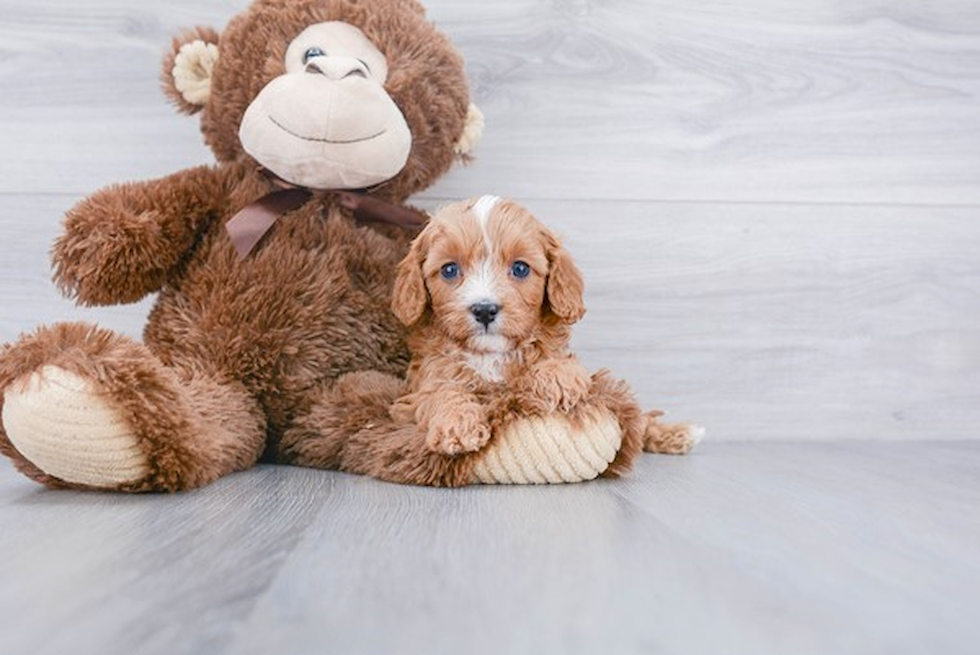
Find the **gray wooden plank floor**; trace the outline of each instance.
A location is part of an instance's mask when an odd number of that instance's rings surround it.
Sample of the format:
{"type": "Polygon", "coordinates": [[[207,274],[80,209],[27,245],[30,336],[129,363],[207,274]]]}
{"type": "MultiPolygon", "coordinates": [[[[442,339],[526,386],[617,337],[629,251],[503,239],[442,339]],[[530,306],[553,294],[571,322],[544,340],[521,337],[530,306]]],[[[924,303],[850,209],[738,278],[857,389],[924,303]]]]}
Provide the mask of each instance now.
{"type": "MultiPolygon", "coordinates": [[[[631,381],[642,402],[709,426],[709,440],[690,458],[645,457],[627,479],[553,488],[435,490],[400,487],[330,472],[260,467],[188,495],[131,497],[43,491],[0,462],[0,654],[464,653],[975,653],[980,639],[980,435],[980,39],[980,15],[975,0],[810,2],[639,0],[425,0],[430,14],[459,46],[489,126],[474,165],[456,170],[417,201],[424,207],[488,192],[518,198],[564,235],[586,275],[589,312],[574,341],[589,367],[607,366],[631,381]]],[[[0,0],[0,343],[45,322],[88,319],[138,337],[149,305],[80,309],[58,297],[50,283],[47,253],[65,208],[103,184],[162,175],[211,160],[193,119],[174,114],[158,89],[159,58],[171,35],[196,23],[222,27],[248,0],[0,0]]]]}
{"type": "Polygon", "coordinates": [[[397,486],[330,472],[264,466],[196,492],[176,496],[128,497],[80,493],[48,493],[0,468],[0,571],[0,652],[7,654],[208,653],[639,653],[870,654],[974,653],[980,630],[975,615],[980,596],[980,443],[709,443],[689,458],[647,456],[629,478],[559,487],[440,490],[397,486]]]}

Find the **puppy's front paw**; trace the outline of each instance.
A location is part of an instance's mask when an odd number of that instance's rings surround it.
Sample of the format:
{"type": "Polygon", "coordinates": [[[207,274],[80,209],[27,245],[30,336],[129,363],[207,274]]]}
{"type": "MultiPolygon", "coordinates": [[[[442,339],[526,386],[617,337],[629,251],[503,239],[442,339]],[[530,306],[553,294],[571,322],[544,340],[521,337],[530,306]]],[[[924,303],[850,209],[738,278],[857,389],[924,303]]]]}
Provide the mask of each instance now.
{"type": "Polygon", "coordinates": [[[455,413],[442,413],[434,417],[429,423],[427,435],[427,446],[434,452],[453,456],[465,453],[479,451],[489,440],[491,435],[490,429],[478,412],[463,411],[455,413]]]}
{"type": "Polygon", "coordinates": [[[576,370],[558,379],[552,396],[555,407],[563,412],[567,412],[580,403],[589,393],[591,381],[585,368],[577,367],[581,370],[576,370]]]}
{"type": "Polygon", "coordinates": [[[518,399],[522,407],[531,413],[546,414],[558,411],[566,413],[580,403],[589,393],[591,386],[591,379],[587,370],[575,361],[550,361],[539,364],[533,376],[529,377],[520,390],[518,399]]]}

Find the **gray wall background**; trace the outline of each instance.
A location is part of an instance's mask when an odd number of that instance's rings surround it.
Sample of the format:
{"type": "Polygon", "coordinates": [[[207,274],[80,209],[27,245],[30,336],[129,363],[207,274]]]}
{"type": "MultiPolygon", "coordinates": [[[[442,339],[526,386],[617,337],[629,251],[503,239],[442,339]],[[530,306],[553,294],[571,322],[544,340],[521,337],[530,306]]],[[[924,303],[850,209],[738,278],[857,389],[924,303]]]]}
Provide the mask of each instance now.
{"type": "MultiPolygon", "coordinates": [[[[771,0],[721,1],[561,0],[427,1],[430,15],[454,40],[467,60],[474,98],[487,115],[487,130],[474,165],[456,171],[416,201],[424,207],[492,192],[522,201],[563,235],[587,277],[589,313],[575,335],[576,348],[590,367],[608,367],[631,381],[642,402],[706,425],[716,440],[977,439],[980,405],[980,6],[973,0],[918,1],[818,0],[788,5],[771,0]]],[[[64,211],[84,195],[112,182],[154,177],[212,160],[193,119],[175,114],[158,89],[159,61],[171,35],[196,24],[224,25],[246,0],[90,0],[1,0],[0,10],[0,341],[8,341],[37,324],[86,319],[138,336],[149,305],[83,310],[60,298],[50,282],[48,251],[64,211]]]]}

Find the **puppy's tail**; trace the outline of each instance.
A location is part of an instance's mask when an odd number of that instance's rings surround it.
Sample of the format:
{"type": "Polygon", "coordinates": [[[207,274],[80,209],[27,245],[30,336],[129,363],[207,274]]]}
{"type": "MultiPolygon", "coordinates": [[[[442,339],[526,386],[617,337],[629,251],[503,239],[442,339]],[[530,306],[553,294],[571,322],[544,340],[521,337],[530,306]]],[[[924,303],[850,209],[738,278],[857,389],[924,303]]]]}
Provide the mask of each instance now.
{"type": "Polygon", "coordinates": [[[705,428],[696,425],[686,424],[673,424],[663,423],[658,420],[664,413],[656,409],[642,414],[645,425],[643,435],[643,450],[652,453],[682,455],[689,453],[705,434],[705,428]]]}

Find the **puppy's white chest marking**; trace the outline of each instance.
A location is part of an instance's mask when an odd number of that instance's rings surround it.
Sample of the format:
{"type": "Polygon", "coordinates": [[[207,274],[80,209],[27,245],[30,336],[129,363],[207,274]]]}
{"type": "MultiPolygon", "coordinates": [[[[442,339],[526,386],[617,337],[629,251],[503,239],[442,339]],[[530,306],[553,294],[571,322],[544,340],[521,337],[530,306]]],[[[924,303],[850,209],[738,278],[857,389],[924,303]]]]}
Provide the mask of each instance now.
{"type": "Polygon", "coordinates": [[[466,353],[465,358],[466,364],[483,379],[488,382],[496,383],[504,381],[504,371],[507,364],[513,360],[514,354],[510,352],[503,352],[501,353],[466,353]]]}

